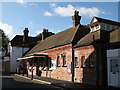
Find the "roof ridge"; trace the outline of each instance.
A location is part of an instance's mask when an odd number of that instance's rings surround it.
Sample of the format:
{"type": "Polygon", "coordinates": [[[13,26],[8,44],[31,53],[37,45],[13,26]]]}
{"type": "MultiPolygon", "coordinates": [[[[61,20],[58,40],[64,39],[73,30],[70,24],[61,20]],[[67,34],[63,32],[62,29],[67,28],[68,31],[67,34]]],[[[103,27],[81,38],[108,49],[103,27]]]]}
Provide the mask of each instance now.
{"type": "Polygon", "coordinates": [[[91,21],[90,24],[91,25],[94,18],[95,18],[99,21],[96,22],[98,22],[106,23],[119,26],[120,24],[120,22],[118,21],[116,21],[108,19],[104,18],[106,19],[100,17],[94,16],[91,21]]]}
{"type": "MultiPolygon", "coordinates": [[[[64,32],[69,29],[73,27],[71,27],[67,29],[59,32],[46,38],[43,40],[44,42],[44,40],[52,37],[55,36],[60,33],[64,32]]],[[[42,41],[41,41],[41,42],[42,42],[42,41]]]]}
{"type": "Polygon", "coordinates": [[[97,16],[93,17],[96,18],[104,20],[113,22],[120,23],[119,21],[114,21],[109,19],[105,19],[100,17],[95,17],[97,16]]]}
{"type": "MultiPolygon", "coordinates": [[[[78,29],[79,29],[80,25],[79,23],[76,27],[76,29],[71,40],[72,43],[74,39],[78,29]]],[[[73,28],[75,28],[74,26],[73,28]]]]}
{"type": "MultiPolygon", "coordinates": [[[[19,36],[23,37],[25,35],[17,35],[14,37],[19,36]]],[[[29,36],[27,37],[38,38],[35,36],[29,36]]]]}
{"type": "Polygon", "coordinates": [[[46,39],[40,42],[31,49],[27,54],[32,54],[30,53],[36,52],[42,50],[50,49],[51,48],[55,48],[57,46],[64,45],[69,43],[70,45],[71,41],[75,35],[76,31],[79,26],[79,25],[75,27],[71,27],[67,29],[56,34],[46,38],[46,39]],[[66,38],[63,38],[64,37],[66,38]]]}

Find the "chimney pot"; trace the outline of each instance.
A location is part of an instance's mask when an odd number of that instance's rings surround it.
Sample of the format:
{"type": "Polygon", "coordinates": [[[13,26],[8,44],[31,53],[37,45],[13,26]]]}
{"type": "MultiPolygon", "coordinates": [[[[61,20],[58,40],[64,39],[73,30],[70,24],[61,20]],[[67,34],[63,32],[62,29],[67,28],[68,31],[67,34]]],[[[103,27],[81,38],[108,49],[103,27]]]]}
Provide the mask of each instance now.
{"type": "Polygon", "coordinates": [[[26,42],[27,40],[29,31],[28,28],[25,28],[23,32],[24,33],[23,38],[23,42],[26,42]]]}
{"type": "Polygon", "coordinates": [[[75,10],[74,13],[74,15],[72,17],[73,23],[73,27],[75,27],[79,24],[80,24],[81,15],[80,17],[79,15],[79,11],[75,10]]]}
{"type": "Polygon", "coordinates": [[[47,37],[49,36],[48,32],[49,34],[48,29],[43,29],[42,36],[42,40],[43,40],[47,37]]]}

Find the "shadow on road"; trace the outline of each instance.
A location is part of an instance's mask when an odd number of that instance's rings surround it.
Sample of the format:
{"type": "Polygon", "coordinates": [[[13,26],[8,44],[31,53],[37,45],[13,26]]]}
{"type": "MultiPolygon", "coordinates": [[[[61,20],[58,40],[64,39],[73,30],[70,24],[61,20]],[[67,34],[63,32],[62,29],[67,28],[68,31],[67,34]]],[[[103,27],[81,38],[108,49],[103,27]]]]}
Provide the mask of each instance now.
{"type": "Polygon", "coordinates": [[[47,88],[48,89],[55,89],[62,90],[59,88],[51,85],[45,84],[39,84],[34,82],[30,80],[29,80],[19,77],[12,75],[6,75],[2,76],[2,89],[7,89],[12,88],[10,89],[19,88],[24,88],[27,89],[27,88],[31,89],[29,88],[34,89],[40,88],[43,89],[41,88],[45,89],[47,88]]]}

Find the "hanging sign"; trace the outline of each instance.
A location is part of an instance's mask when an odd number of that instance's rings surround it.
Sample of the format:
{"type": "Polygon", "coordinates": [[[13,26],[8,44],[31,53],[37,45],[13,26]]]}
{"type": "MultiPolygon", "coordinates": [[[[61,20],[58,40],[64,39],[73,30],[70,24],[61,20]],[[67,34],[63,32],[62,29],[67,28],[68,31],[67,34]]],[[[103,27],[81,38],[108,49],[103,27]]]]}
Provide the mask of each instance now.
{"type": "Polygon", "coordinates": [[[50,70],[52,70],[56,69],[56,60],[51,60],[51,66],[50,70]]]}

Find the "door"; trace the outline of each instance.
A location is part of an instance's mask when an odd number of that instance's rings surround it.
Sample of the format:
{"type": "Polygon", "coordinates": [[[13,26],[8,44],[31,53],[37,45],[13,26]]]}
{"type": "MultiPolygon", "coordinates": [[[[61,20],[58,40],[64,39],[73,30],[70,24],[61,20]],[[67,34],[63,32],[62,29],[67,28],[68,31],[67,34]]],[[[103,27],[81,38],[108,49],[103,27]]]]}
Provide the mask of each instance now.
{"type": "Polygon", "coordinates": [[[119,80],[119,70],[118,66],[119,68],[118,63],[118,59],[116,58],[111,58],[113,59],[108,59],[110,60],[109,65],[109,70],[110,68],[109,73],[109,79],[108,82],[109,80],[109,85],[112,86],[118,86],[119,80]]]}

